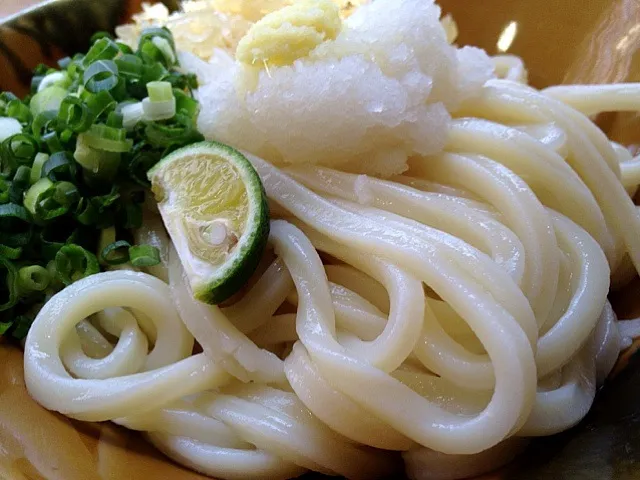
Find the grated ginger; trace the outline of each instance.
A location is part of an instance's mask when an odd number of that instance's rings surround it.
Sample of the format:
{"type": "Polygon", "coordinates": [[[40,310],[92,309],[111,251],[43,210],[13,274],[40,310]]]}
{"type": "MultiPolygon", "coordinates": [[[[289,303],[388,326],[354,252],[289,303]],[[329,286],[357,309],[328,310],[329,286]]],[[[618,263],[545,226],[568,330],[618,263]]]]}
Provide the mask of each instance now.
{"type": "Polygon", "coordinates": [[[338,6],[330,0],[302,0],[294,4],[268,14],[251,27],[247,34],[240,42],[236,51],[236,60],[249,65],[265,66],[272,65],[279,66],[292,64],[295,60],[306,56],[321,43],[327,40],[334,40],[341,29],[342,25],[338,6]]]}
{"type": "MultiPolygon", "coordinates": [[[[266,15],[289,5],[296,4],[300,0],[191,0],[182,2],[180,11],[170,12],[164,4],[156,4],[142,3],[142,12],[133,16],[133,22],[116,28],[116,33],[119,39],[131,47],[135,48],[142,30],[150,26],[165,26],[171,30],[178,49],[195,55],[207,61],[217,48],[234,55],[239,42],[247,33],[253,24],[266,15]]],[[[369,0],[332,0],[338,7],[343,18],[348,17],[358,5],[365,4],[369,0]]]]}

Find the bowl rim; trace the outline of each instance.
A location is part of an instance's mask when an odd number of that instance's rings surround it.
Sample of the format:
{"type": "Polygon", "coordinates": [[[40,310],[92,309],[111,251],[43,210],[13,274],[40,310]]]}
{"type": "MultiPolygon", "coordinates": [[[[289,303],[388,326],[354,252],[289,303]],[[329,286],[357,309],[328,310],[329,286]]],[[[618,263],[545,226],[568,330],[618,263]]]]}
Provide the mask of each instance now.
{"type": "Polygon", "coordinates": [[[56,3],[60,3],[61,0],[44,0],[36,3],[30,6],[21,9],[16,12],[9,15],[5,17],[0,19],[0,26],[8,26],[21,18],[34,12],[40,9],[47,7],[52,4],[56,3]]]}

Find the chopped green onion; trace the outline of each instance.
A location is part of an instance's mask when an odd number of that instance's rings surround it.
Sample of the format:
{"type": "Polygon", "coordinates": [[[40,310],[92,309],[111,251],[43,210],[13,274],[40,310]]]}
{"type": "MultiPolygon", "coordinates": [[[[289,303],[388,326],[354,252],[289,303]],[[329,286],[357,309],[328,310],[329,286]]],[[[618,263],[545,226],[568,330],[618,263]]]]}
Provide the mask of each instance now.
{"type": "Polygon", "coordinates": [[[7,138],[2,143],[2,154],[3,172],[13,174],[20,165],[31,165],[38,151],[38,143],[31,135],[20,133],[7,138]]]}
{"type": "Polygon", "coordinates": [[[78,133],[88,130],[92,123],[92,116],[88,107],[80,98],[73,96],[67,96],[62,102],[58,114],[58,118],[74,132],[78,133]]]}
{"type": "Polygon", "coordinates": [[[18,300],[17,270],[12,261],[0,255],[0,269],[4,269],[6,272],[4,276],[0,275],[0,312],[5,311],[15,306],[18,300]]]}
{"type": "Polygon", "coordinates": [[[127,82],[124,78],[118,77],[118,81],[115,87],[109,91],[116,101],[119,102],[129,99],[129,96],[127,88],[127,82]]]}
{"type": "Polygon", "coordinates": [[[6,230],[0,231],[0,244],[8,245],[14,248],[18,247],[22,247],[28,245],[31,241],[33,232],[29,225],[25,227],[23,224],[23,229],[20,231],[16,231],[12,233],[5,233],[10,230],[6,230]]]}
{"type": "Polygon", "coordinates": [[[42,178],[27,191],[24,201],[24,206],[34,217],[43,222],[47,221],[60,216],[66,214],[69,210],[79,199],[79,193],[76,187],[72,183],[63,181],[55,183],[51,182],[48,178],[42,178]]]}
{"type": "Polygon", "coordinates": [[[141,80],[144,85],[146,92],[146,84],[152,81],[156,81],[164,79],[168,74],[167,69],[160,63],[153,63],[145,66],[141,80]]]}
{"type": "Polygon", "coordinates": [[[164,57],[166,64],[170,65],[174,65],[177,59],[176,54],[173,47],[167,39],[159,37],[154,37],[152,40],[153,45],[161,52],[164,57]]]}
{"type": "Polygon", "coordinates": [[[64,285],[69,285],[76,281],[99,272],[99,265],[96,256],[90,252],[76,244],[71,244],[61,247],[55,257],[55,264],[58,277],[64,285]]]}
{"type": "Polygon", "coordinates": [[[76,160],[83,168],[83,177],[88,186],[107,183],[112,181],[117,174],[121,159],[120,153],[97,150],[87,146],[82,142],[79,141],[74,156],[76,160]]]}
{"type": "Polygon", "coordinates": [[[118,41],[116,43],[123,54],[134,54],[134,51],[126,44],[122,42],[118,41]]]}
{"type": "Polygon", "coordinates": [[[88,68],[93,62],[100,60],[113,60],[120,52],[120,50],[114,41],[105,36],[105,37],[100,38],[95,41],[83,60],[83,65],[88,68]]]}
{"type": "Polygon", "coordinates": [[[83,135],[79,135],[77,141],[74,156],[75,161],[84,168],[95,173],[99,172],[101,154],[97,150],[88,146],[83,135]]]}
{"type": "Polygon", "coordinates": [[[126,152],[130,151],[133,144],[132,140],[126,138],[126,130],[122,128],[116,128],[101,124],[95,124],[90,127],[88,132],[81,134],[83,143],[92,148],[109,152],[126,152]]]}
{"type": "Polygon", "coordinates": [[[3,205],[0,205],[0,219],[4,220],[7,219],[16,219],[23,222],[29,222],[29,216],[26,209],[20,205],[12,204],[7,204],[3,205]]]}
{"type": "Polygon", "coordinates": [[[41,140],[45,142],[51,154],[58,152],[65,150],[64,149],[61,142],[57,132],[53,131],[49,132],[42,136],[41,140]]]}
{"type": "Polygon", "coordinates": [[[36,156],[32,165],[30,175],[30,183],[33,184],[37,182],[41,178],[43,166],[49,158],[47,154],[40,152],[36,156]]]}
{"type": "Polygon", "coordinates": [[[115,107],[117,103],[110,93],[106,89],[95,94],[88,92],[80,96],[86,103],[92,118],[98,118],[105,112],[115,107]]]}
{"type": "Polygon", "coordinates": [[[13,180],[13,184],[19,187],[24,189],[30,185],[30,176],[31,170],[29,167],[22,165],[17,170],[14,176],[13,180]]]}
{"type": "Polygon", "coordinates": [[[145,111],[143,107],[142,102],[138,102],[127,105],[122,108],[123,122],[124,128],[128,129],[132,129],[143,119],[145,111]]]}
{"type": "Polygon", "coordinates": [[[21,315],[17,317],[13,323],[13,330],[11,334],[14,339],[18,340],[23,340],[27,335],[32,323],[33,323],[33,319],[25,315],[21,315]]]}
{"type": "Polygon", "coordinates": [[[52,197],[56,202],[62,206],[69,207],[74,204],[78,201],[80,196],[77,187],[71,182],[62,181],[55,184],[55,190],[52,197]]]}
{"type": "Polygon", "coordinates": [[[29,188],[25,195],[23,206],[28,210],[31,215],[36,216],[38,212],[38,206],[44,199],[53,194],[53,192],[49,192],[54,188],[54,183],[46,177],[39,180],[29,188]]]}
{"type": "Polygon", "coordinates": [[[4,179],[0,177],[0,204],[4,204],[9,202],[10,201],[11,183],[5,179],[4,179]]]}
{"type": "Polygon", "coordinates": [[[18,168],[14,176],[9,189],[9,200],[10,202],[19,204],[22,203],[23,196],[25,191],[30,185],[29,181],[30,177],[30,168],[23,165],[18,168]]]}
{"type": "Polygon", "coordinates": [[[21,294],[44,291],[49,285],[51,280],[47,269],[38,265],[33,265],[29,266],[23,267],[18,271],[18,287],[21,294]]]}
{"type": "Polygon", "coordinates": [[[12,185],[10,181],[0,176],[0,204],[4,204],[10,202],[11,196],[11,189],[12,185]]]}
{"type": "Polygon", "coordinates": [[[83,75],[83,85],[89,92],[96,93],[102,91],[107,91],[112,89],[118,84],[118,68],[114,62],[110,60],[98,60],[90,65],[85,71],[83,75]]]}
{"type": "Polygon", "coordinates": [[[142,60],[138,56],[129,54],[125,54],[115,60],[115,62],[119,70],[120,75],[126,78],[134,79],[138,79],[142,76],[144,69],[144,64],[142,60]]]}
{"type": "Polygon", "coordinates": [[[143,30],[139,40],[139,44],[141,44],[145,41],[151,40],[152,38],[157,37],[163,38],[167,40],[171,45],[173,49],[175,47],[174,40],[170,30],[165,27],[148,27],[143,30]]]}
{"type": "Polygon", "coordinates": [[[76,223],[67,217],[63,217],[57,221],[44,226],[40,233],[39,240],[41,248],[41,254],[45,259],[50,260],[54,259],[56,254],[62,246],[67,243],[75,243],[79,234],[76,228],[76,223]]]}
{"type": "MultiPolygon", "coordinates": [[[[46,268],[52,281],[52,283],[59,279],[58,278],[55,261],[56,260],[52,259],[47,262],[46,268]]],[[[63,245],[61,244],[54,254],[54,258],[57,252],[63,245]]]]}
{"type": "Polygon", "coordinates": [[[76,169],[75,162],[71,159],[66,151],[57,152],[50,156],[50,158],[43,164],[42,175],[54,181],[69,180],[74,180],[76,173],[76,169]]]}
{"type": "Polygon", "coordinates": [[[120,265],[129,262],[129,250],[131,246],[128,241],[123,240],[116,241],[108,245],[101,250],[100,257],[101,261],[108,265],[120,265]]]}
{"type": "Polygon", "coordinates": [[[176,118],[176,123],[169,125],[152,122],[148,123],[145,129],[145,133],[148,143],[155,147],[166,148],[176,144],[184,145],[205,139],[196,129],[191,118],[185,116],[177,113],[176,118]]]}
{"type": "Polygon", "coordinates": [[[118,188],[115,185],[108,194],[100,196],[96,196],[91,199],[96,205],[98,209],[102,211],[106,208],[113,206],[117,200],[119,200],[121,196],[118,188]]]}
{"type": "Polygon", "coordinates": [[[42,136],[51,131],[55,130],[56,124],[58,119],[56,111],[45,111],[35,116],[34,120],[31,127],[34,137],[39,140],[42,136]]]}
{"type": "Polygon", "coordinates": [[[32,226],[30,222],[30,216],[28,211],[21,205],[12,203],[0,205],[0,243],[12,247],[18,247],[27,245],[31,241],[32,233],[32,226]]]}
{"type": "Polygon", "coordinates": [[[11,117],[16,119],[23,124],[27,124],[31,121],[32,115],[30,109],[25,104],[18,100],[11,100],[7,106],[6,111],[7,116],[11,117]]]}
{"type": "Polygon", "coordinates": [[[68,143],[72,138],[74,134],[75,133],[67,128],[65,128],[60,134],[60,140],[65,143],[68,143]]]}
{"type": "Polygon", "coordinates": [[[57,61],[58,65],[61,69],[65,69],[68,68],[72,61],[72,59],[71,58],[67,56],[57,61]]]}
{"type": "Polygon", "coordinates": [[[10,92],[1,92],[0,95],[0,108],[5,108],[7,107],[5,106],[13,100],[19,100],[19,98],[14,94],[10,92]]]}
{"type": "Polygon", "coordinates": [[[113,111],[108,114],[106,124],[109,127],[120,129],[124,128],[123,127],[123,115],[117,111],[113,111]]]}
{"type": "Polygon", "coordinates": [[[86,198],[81,198],[76,208],[76,220],[81,224],[87,226],[95,225],[99,222],[100,218],[100,213],[98,210],[90,200],[86,198]]]}
{"type": "Polygon", "coordinates": [[[23,251],[22,247],[11,247],[4,245],[0,244],[0,256],[4,256],[6,258],[10,260],[15,260],[19,259],[23,251]]]}
{"type": "Polygon", "coordinates": [[[38,88],[40,84],[44,78],[44,76],[38,75],[34,75],[31,80],[30,86],[30,90],[31,94],[33,94],[37,93],[38,89],[38,88]]]}
{"type": "Polygon", "coordinates": [[[197,88],[198,86],[197,76],[192,73],[183,73],[174,71],[169,73],[170,74],[166,76],[166,80],[170,82],[174,88],[183,91],[187,91],[191,92],[197,88]]]}
{"type": "Polygon", "coordinates": [[[116,231],[115,227],[111,226],[112,227],[105,228],[100,231],[100,233],[97,252],[98,252],[98,257],[101,264],[104,264],[101,258],[101,252],[109,245],[116,241],[116,231]]]}
{"type": "Polygon", "coordinates": [[[0,321],[0,337],[6,334],[8,330],[12,327],[14,323],[13,319],[9,321],[0,321]]]}
{"type": "Polygon", "coordinates": [[[143,217],[141,205],[133,203],[127,203],[121,211],[119,215],[123,218],[120,223],[123,228],[128,229],[136,229],[141,227],[143,222],[143,217]]]}
{"type": "Polygon", "coordinates": [[[199,110],[199,103],[192,97],[181,91],[177,89],[173,89],[173,93],[176,100],[176,111],[180,113],[189,117],[194,118],[198,116],[199,110]]]}
{"type": "Polygon", "coordinates": [[[144,98],[142,103],[144,114],[144,119],[147,121],[158,121],[172,119],[176,113],[176,106],[175,97],[167,101],[156,102],[150,101],[150,98],[144,98]]]}
{"type": "Polygon", "coordinates": [[[22,125],[17,119],[8,117],[0,117],[0,142],[5,140],[22,132],[22,125]]]}
{"type": "Polygon", "coordinates": [[[98,40],[106,38],[107,39],[113,39],[113,38],[111,34],[105,31],[98,31],[91,36],[90,41],[92,44],[98,41],[98,40]]]}
{"type": "Polygon", "coordinates": [[[139,41],[138,54],[145,62],[151,64],[160,62],[167,66],[173,66],[176,62],[176,58],[175,45],[171,33],[165,28],[159,28],[154,27],[143,30],[139,41]]]}
{"type": "Polygon", "coordinates": [[[156,164],[160,160],[161,156],[158,152],[142,151],[133,158],[129,164],[128,169],[130,179],[142,186],[149,187],[150,183],[147,177],[148,170],[156,164]]]}
{"type": "Polygon", "coordinates": [[[162,102],[170,100],[174,97],[171,84],[165,81],[153,81],[146,84],[148,95],[148,97],[151,102],[162,102]]]}
{"type": "Polygon", "coordinates": [[[50,86],[50,87],[40,91],[33,96],[30,102],[30,109],[34,118],[40,114],[49,111],[57,112],[63,99],[67,96],[67,91],[65,88],[55,85],[50,86]]]}
{"type": "Polygon", "coordinates": [[[0,260],[0,284],[0,303],[4,302],[0,316],[0,334],[23,339],[42,304],[65,285],[101,270],[97,259],[105,266],[128,262],[141,267],[160,263],[159,251],[151,247],[132,245],[119,236],[142,225],[142,206],[148,186],[147,171],[169,152],[202,138],[195,127],[199,105],[191,93],[197,86],[196,76],[177,69],[177,56],[172,35],[167,28],[150,28],[143,31],[136,51],[104,34],[95,35],[86,55],[79,53],[60,61],[58,70],[41,64],[35,70],[30,93],[23,100],[8,92],[0,92],[0,260]]]}
{"type": "Polygon", "coordinates": [[[161,261],[159,250],[155,247],[148,245],[138,245],[129,247],[129,256],[131,264],[135,267],[149,267],[158,265],[161,261]]]}
{"type": "Polygon", "coordinates": [[[70,80],[66,72],[54,72],[46,75],[38,85],[37,92],[41,92],[46,89],[53,86],[57,86],[65,89],[70,85],[70,80]]]}

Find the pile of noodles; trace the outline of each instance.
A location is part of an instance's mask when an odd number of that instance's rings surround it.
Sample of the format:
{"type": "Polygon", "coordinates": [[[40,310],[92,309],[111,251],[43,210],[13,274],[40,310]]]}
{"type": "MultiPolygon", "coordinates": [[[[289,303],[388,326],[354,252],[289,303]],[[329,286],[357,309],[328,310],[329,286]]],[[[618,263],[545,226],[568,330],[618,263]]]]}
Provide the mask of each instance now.
{"type": "Polygon", "coordinates": [[[640,160],[607,138],[587,116],[603,111],[640,109],[640,85],[556,87],[541,91],[527,86],[525,69],[517,57],[488,57],[483,51],[454,47],[451,21],[441,22],[439,8],[428,0],[378,0],[350,15],[339,35],[291,65],[252,67],[240,64],[224,49],[183,53],[181,63],[199,74],[200,128],[206,136],[243,150],[259,174],[271,204],[270,251],[239,301],[223,308],[194,302],[177,256],[157,214],[149,211],[137,240],[161,247],[164,263],[145,272],[117,270],[86,278],[65,289],[46,304],[32,326],[25,347],[25,375],[30,394],[45,407],[83,421],[111,421],[141,432],[171,459],[220,479],[288,479],[310,470],[355,479],[381,478],[404,469],[411,479],[459,479],[488,471],[512,459],[530,438],[558,433],[578,423],[590,409],[597,387],[611,369],[633,325],[618,321],[607,299],[610,289],[629,283],[640,267],[640,217],[632,199],[640,180],[640,160]],[[193,354],[196,340],[203,353],[193,354]]]}

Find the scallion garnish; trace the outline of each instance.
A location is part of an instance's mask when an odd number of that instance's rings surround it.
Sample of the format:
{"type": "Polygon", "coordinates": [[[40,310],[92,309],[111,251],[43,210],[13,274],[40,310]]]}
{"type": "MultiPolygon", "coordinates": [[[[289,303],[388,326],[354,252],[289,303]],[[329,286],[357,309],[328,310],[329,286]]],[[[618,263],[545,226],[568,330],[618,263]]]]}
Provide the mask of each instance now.
{"type": "Polygon", "coordinates": [[[108,265],[120,265],[129,262],[129,249],[131,246],[126,240],[120,240],[111,243],[103,248],[100,253],[100,260],[108,265]]]}
{"type": "Polygon", "coordinates": [[[83,85],[90,93],[96,93],[113,89],[118,84],[118,67],[112,60],[98,60],[90,65],[85,71],[83,75],[83,85]]]}
{"type": "Polygon", "coordinates": [[[76,96],[66,96],[62,102],[58,114],[59,120],[65,124],[71,131],[78,133],[88,130],[92,123],[92,116],[88,106],[76,96]]]}
{"type": "Polygon", "coordinates": [[[32,265],[30,266],[22,267],[18,272],[18,288],[21,294],[44,291],[49,286],[50,280],[49,272],[44,267],[37,265],[32,265]]]}
{"type": "Polygon", "coordinates": [[[136,267],[148,267],[158,265],[161,261],[159,250],[155,247],[148,245],[137,245],[129,248],[129,255],[131,264],[136,267]]]}
{"type": "Polygon", "coordinates": [[[90,127],[88,132],[81,134],[83,143],[92,148],[104,151],[122,153],[130,151],[133,145],[133,139],[127,139],[127,131],[123,128],[116,128],[103,124],[95,124],[90,127]]]}
{"type": "Polygon", "coordinates": [[[13,262],[0,254],[0,312],[7,310],[15,306],[19,299],[18,295],[17,270],[13,262]]]}
{"type": "Polygon", "coordinates": [[[22,100],[8,92],[0,92],[0,313],[0,336],[18,339],[24,338],[44,298],[71,283],[113,265],[128,263],[140,269],[160,262],[159,250],[145,245],[131,245],[128,231],[141,226],[148,171],[168,152],[203,138],[195,127],[199,104],[191,94],[197,85],[193,74],[185,74],[177,68],[177,57],[171,33],[165,27],[144,30],[136,52],[105,34],[95,35],[89,52],[60,60],[58,70],[42,64],[36,68],[29,97],[22,100]]]}
{"type": "Polygon", "coordinates": [[[79,245],[73,244],[62,246],[55,257],[55,265],[58,278],[64,285],[69,285],[76,281],[99,272],[99,265],[96,256],[79,245]]]}

